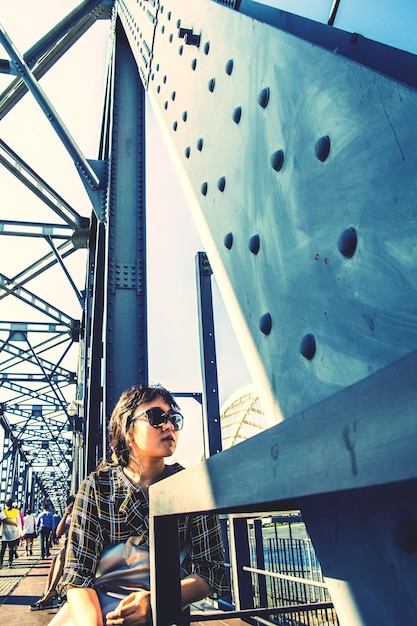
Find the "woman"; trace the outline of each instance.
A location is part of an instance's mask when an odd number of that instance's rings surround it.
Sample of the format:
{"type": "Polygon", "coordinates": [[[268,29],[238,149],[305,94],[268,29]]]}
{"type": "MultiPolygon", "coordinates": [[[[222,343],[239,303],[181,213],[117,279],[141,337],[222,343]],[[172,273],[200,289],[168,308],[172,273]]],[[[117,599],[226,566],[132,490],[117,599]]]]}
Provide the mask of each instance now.
{"type": "Polygon", "coordinates": [[[3,526],[2,531],[2,544],[0,552],[0,567],[2,567],[6,548],[9,550],[8,564],[10,568],[15,556],[15,552],[19,543],[19,539],[22,533],[22,528],[19,510],[13,506],[12,498],[5,501],[5,508],[2,513],[1,516],[3,526]]]}
{"type": "Polygon", "coordinates": [[[23,521],[23,538],[25,541],[26,556],[32,556],[33,552],[33,543],[36,536],[36,519],[31,509],[26,509],[26,514],[23,521]]]}
{"type": "MultiPolygon", "coordinates": [[[[61,579],[63,571],[65,559],[67,543],[67,538],[63,547],[53,558],[49,570],[44,594],[30,607],[31,611],[48,609],[54,607],[54,603],[58,598],[58,585],[61,579]]],[[[65,511],[56,528],[55,532],[57,539],[68,532],[71,520],[73,505],[75,498],[73,495],[67,499],[65,511]]]]}
{"type": "MultiPolygon", "coordinates": [[[[112,457],[84,480],[76,497],[69,535],[63,581],[67,586],[67,600],[75,626],[130,625],[147,623],[150,618],[150,592],[146,589],[133,592],[119,602],[115,609],[107,613],[103,620],[97,594],[94,588],[97,566],[103,549],[110,544],[125,542],[131,537],[140,537],[140,546],[149,548],[148,518],[149,514],[148,486],[184,468],[177,464],[166,466],[164,460],[174,453],[183,421],[177,405],[170,393],[162,387],[139,384],[131,387],[122,394],[111,416],[109,429],[112,457]]],[[[181,594],[183,606],[208,596],[217,598],[228,592],[219,524],[216,516],[211,515],[182,516],[179,523],[180,549],[189,544],[188,553],[182,565],[187,574],[181,581],[181,594]]]]}

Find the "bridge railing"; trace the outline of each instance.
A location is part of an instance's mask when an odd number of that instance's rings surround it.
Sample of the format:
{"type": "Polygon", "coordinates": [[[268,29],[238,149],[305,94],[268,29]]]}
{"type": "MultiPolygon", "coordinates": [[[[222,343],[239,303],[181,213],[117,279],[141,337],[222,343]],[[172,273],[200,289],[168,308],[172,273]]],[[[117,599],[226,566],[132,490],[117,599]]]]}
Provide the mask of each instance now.
{"type": "MultiPolygon", "coordinates": [[[[156,626],[165,626],[182,621],[180,595],[177,515],[213,511],[220,513],[252,513],[295,510],[308,508],[310,497],[338,492],[345,493],[385,484],[404,484],[415,476],[417,459],[415,453],[415,410],[416,390],[412,383],[417,367],[417,352],[412,354],[303,412],[237,445],[175,475],[151,487],[151,531],[154,535],[152,546],[152,605],[156,626]],[[354,424],[356,432],[361,434],[351,446],[347,434],[347,424],[354,424]],[[391,409],[396,406],[397,423],[394,430],[391,409]],[[390,463],[380,464],[381,457],[390,458],[390,463]]],[[[250,584],[251,573],[242,571],[239,586],[250,584]]]]}

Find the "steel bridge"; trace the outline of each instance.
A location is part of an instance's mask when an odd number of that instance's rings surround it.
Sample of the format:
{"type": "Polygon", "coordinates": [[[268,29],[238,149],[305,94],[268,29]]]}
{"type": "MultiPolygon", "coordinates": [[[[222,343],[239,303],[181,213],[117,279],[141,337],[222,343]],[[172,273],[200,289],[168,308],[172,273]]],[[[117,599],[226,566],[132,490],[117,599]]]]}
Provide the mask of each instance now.
{"type": "MultiPolygon", "coordinates": [[[[171,533],[173,516],[184,511],[215,510],[226,513],[300,509],[314,543],[341,625],[414,624],[417,605],[416,392],[417,308],[416,304],[417,80],[416,9],[411,2],[379,4],[346,0],[252,2],[245,0],[85,0],[39,35],[26,51],[19,50],[12,33],[1,25],[0,153],[2,196],[0,219],[0,409],[2,457],[0,495],[36,509],[46,498],[57,509],[106,451],[106,419],[122,390],[135,381],[149,379],[149,337],[148,294],[157,289],[161,307],[181,307],[181,300],[166,302],[163,277],[152,285],[147,253],[146,150],[145,111],[150,104],[168,147],[204,247],[196,256],[197,294],[203,389],[171,389],[201,403],[206,460],[153,488],[153,523],[171,533]],[[211,282],[214,273],[270,428],[222,452],[211,282]],[[93,148],[81,134],[78,141],[58,112],[48,77],[71,66],[72,50],[86,41],[83,65],[97,54],[103,61],[104,102],[96,113],[97,141],[93,148]],[[101,42],[109,43],[109,54],[89,36],[101,28],[101,42]],[[29,148],[48,154],[39,168],[29,148]],[[30,121],[32,135],[20,133],[20,120],[30,121]],[[53,166],[64,155],[65,168],[53,166]],[[46,141],[46,128],[57,143],[46,141]]],[[[171,605],[156,612],[161,625],[180,619],[171,605]]],[[[172,216],[168,205],[158,228],[166,228],[172,216]]],[[[156,580],[156,605],[167,580],[156,580]]],[[[74,119],[85,114],[74,97],[74,119]]],[[[148,243],[158,248],[157,232],[148,243]]],[[[173,357],[180,369],[180,354],[173,357]]]]}

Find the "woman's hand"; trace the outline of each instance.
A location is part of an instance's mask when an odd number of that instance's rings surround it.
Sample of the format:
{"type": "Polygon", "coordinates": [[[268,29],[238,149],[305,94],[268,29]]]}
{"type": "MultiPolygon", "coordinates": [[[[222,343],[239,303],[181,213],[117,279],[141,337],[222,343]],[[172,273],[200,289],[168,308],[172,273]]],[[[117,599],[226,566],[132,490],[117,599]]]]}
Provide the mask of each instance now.
{"type": "Polygon", "coordinates": [[[132,626],[138,624],[145,624],[150,622],[151,611],[150,602],[150,592],[145,590],[132,593],[122,600],[120,602],[114,611],[107,613],[106,618],[106,626],[113,626],[120,625],[127,626],[132,626]]]}

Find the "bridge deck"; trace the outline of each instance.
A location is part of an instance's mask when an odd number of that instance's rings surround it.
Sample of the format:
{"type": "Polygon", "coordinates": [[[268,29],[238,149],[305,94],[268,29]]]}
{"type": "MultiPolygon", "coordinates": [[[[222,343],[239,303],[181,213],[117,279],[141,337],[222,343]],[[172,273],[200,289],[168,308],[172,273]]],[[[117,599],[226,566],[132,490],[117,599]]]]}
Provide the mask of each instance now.
{"type": "MultiPolygon", "coordinates": [[[[52,619],[53,615],[57,612],[58,608],[39,611],[30,611],[30,607],[43,593],[52,557],[44,560],[40,559],[40,550],[38,542],[35,540],[33,557],[25,557],[24,547],[20,546],[18,551],[19,557],[13,564],[12,568],[7,568],[7,551],[5,557],[6,566],[0,569],[0,621],[11,626],[46,626],[52,619]]],[[[62,539],[60,544],[52,549],[52,555],[59,551],[63,544],[62,539]]]]}

